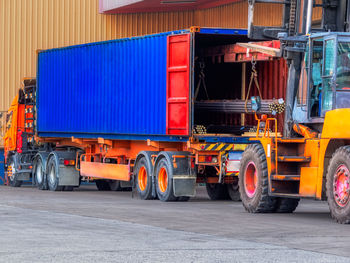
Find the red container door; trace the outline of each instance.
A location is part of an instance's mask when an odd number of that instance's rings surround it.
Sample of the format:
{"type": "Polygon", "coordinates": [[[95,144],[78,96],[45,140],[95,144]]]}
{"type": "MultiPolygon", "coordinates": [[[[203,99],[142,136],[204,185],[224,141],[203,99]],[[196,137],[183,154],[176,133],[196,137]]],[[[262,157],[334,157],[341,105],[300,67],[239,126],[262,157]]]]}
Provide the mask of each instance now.
{"type": "Polygon", "coordinates": [[[178,35],[168,36],[167,68],[167,123],[166,127],[168,135],[180,135],[189,136],[190,132],[190,112],[189,108],[190,102],[190,60],[191,34],[184,34],[182,35],[178,35]]]}

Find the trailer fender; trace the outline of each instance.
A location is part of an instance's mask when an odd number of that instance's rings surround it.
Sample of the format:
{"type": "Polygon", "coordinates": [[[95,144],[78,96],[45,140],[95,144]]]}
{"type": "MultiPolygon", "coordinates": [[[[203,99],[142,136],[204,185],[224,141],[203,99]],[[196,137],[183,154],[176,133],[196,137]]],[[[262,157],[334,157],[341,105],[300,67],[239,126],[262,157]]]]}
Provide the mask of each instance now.
{"type": "Polygon", "coordinates": [[[194,168],[191,167],[191,153],[187,152],[160,152],[157,157],[155,162],[153,175],[155,175],[156,168],[159,161],[164,157],[171,166],[172,171],[170,173],[170,177],[172,175],[174,196],[177,197],[194,197],[196,193],[195,187],[196,185],[196,174],[194,168]]]}
{"type": "Polygon", "coordinates": [[[56,173],[58,176],[58,185],[61,186],[79,186],[79,180],[80,176],[78,171],[76,170],[74,165],[70,166],[68,166],[64,165],[64,160],[75,160],[76,158],[76,152],[74,151],[54,151],[49,154],[49,155],[47,159],[45,170],[48,171],[48,164],[51,158],[54,158],[57,165],[56,166],[57,168],[56,173]]]}
{"type": "MultiPolygon", "coordinates": [[[[150,175],[152,179],[152,197],[154,198],[158,197],[157,196],[155,188],[155,183],[154,168],[154,164],[152,160],[152,156],[157,156],[159,152],[155,151],[141,151],[138,155],[135,161],[135,165],[142,157],[145,157],[147,162],[148,162],[149,166],[152,167],[152,174],[150,175]]],[[[135,178],[133,176],[133,181],[132,185],[134,186],[135,182],[135,178]]]]}

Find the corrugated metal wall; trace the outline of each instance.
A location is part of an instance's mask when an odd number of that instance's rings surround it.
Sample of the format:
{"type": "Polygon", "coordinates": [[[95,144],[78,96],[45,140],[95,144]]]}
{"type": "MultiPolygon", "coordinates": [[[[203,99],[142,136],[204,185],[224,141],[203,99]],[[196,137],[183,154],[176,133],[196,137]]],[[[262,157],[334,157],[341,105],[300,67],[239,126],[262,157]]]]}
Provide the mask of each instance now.
{"type": "MultiPolygon", "coordinates": [[[[106,40],[124,37],[154,33],[186,28],[193,26],[234,27],[238,28],[246,27],[247,15],[247,6],[246,1],[206,10],[181,12],[154,13],[136,14],[104,15],[98,13],[98,0],[0,0],[0,110],[6,110],[20,85],[20,80],[24,77],[36,76],[36,50],[52,48],[76,44],[106,40]]],[[[269,16],[257,16],[256,24],[274,25],[280,21],[281,11],[278,7],[269,5],[262,5],[257,10],[263,14],[269,13],[269,16]]]]}
{"type": "MultiPolygon", "coordinates": [[[[199,10],[195,12],[194,21],[195,24],[200,26],[215,27],[242,28],[247,28],[248,16],[248,6],[247,1],[242,1],[237,3],[231,4],[209,9],[199,10]]],[[[255,12],[255,24],[258,25],[272,26],[276,26],[281,24],[282,16],[282,9],[281,5],[271,4],[257,4],[255,12]]]]}

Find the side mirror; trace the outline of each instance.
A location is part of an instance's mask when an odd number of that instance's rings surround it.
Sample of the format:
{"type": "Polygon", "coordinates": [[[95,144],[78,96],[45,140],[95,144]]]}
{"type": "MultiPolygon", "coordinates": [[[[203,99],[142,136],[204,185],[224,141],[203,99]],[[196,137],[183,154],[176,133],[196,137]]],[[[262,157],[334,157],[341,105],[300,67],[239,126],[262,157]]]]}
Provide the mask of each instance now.
{"type": "Polygon", "coordinates": [[[253,112],[258,112],[261,108],[261,98],[258,96],[255,96],[251,97],[251,105],[253,112]]]}

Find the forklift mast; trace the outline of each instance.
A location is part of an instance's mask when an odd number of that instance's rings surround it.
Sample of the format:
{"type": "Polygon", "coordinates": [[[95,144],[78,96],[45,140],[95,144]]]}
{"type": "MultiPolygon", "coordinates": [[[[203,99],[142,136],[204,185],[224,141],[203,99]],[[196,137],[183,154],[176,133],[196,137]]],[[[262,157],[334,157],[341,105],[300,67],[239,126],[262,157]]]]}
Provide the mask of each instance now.
{"type": "Polygon", "coordinates": [[[248,0],[248,35],[250,39],[259,40],[268,40],[279,39],[281,42],[281,52],[288,63],[289,71],[286,95],[286,104],[283,133],[284,137],[292,137],[292,128],[294,123],[293,116],[293,109],[300,81],[302,66],[310,37],[314,33],[339,32],[349,32],[350,28],[349,24],[350,18],[350,0],[248,0]],[[274,27],[254,26],[254,10],[256,5],[264,3],[283,5],[283,12],[281,25],[274,27]],[[322,8],[322,12],[321,25],[317,28],[313,27],[313,8],[322,8]]]}
{"type": "Polygon", "coordinates": [[[248,10],[248,32],[249,38],[259,40],[277,39],[282,37],[304,35],[311,33],[312,19],[312,9],[316,7],[322,8],[322,14],[321,27],[313,31],[316,32],[349,32],[350,28],[349,26],[350,14],[350,0],[248,0],[249,9],[248,10]],[[267,3],[279,5],[283,5],[283,12],[281,25],[276,27],[254,26],[254,14],[255,4],[267,3]]]}

